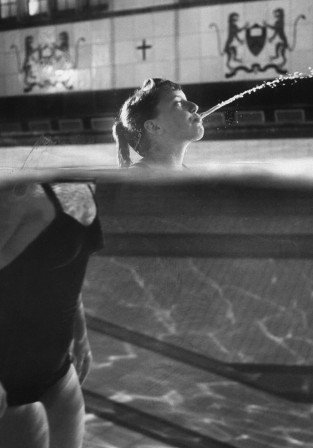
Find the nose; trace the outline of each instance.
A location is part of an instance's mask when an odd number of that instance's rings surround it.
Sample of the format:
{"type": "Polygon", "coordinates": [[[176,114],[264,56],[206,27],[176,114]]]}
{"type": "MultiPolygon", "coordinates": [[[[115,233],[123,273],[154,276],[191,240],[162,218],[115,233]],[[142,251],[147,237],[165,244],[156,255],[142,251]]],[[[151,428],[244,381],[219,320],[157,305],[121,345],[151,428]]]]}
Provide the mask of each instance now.
{"type": "Polygon", "coordinates": [[[188,104],[188,108],[189,112],[194,113],[196,113],[197,112],[199,108],[197,104],[194,103],[189,101],[188,104]]]}

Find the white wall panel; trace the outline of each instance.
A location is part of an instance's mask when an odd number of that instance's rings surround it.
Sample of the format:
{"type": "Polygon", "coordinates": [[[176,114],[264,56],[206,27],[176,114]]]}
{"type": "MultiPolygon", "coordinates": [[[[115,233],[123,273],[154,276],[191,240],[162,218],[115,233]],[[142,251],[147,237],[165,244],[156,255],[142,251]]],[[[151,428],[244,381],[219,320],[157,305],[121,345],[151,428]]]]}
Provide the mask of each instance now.
{"type": "Polygon", "coordinates": [[[153,24],[155,36],[173,36],[175,33],[175,16],[176,12],[171,11],[168,11],[164,12],[158,12],[152,15],[153,24]]]}
{"type": "Polygon", "coordinates": [[[132,64],[127,64],[121,65],[118,67],[116,67],[115,78],[113,81],[113,86],[117,86],[120,88],[124,88],[132,86],[136,86],[138,85],[135,81],[135,66],[132,62],[132,64]]]}
{"type": "Polygon", "coordinates": [[[112,20],[108,19],[104,20],[96,20],[91,23],[90,24],[90,31],[91,41],[95,44],[103,42],[109,42],[111,39],[111,32],[112,20]]]}
{"type": "Polygon", "coordinates": [[[101,90],[105,88],[110,88],[112,85],[112,72],[109,66],[100,66],[102,67],[93,68],[91,71],[91,90],[101,90]],[[109,87],[104,87],[104,86],[108,86],[109,87]]]}

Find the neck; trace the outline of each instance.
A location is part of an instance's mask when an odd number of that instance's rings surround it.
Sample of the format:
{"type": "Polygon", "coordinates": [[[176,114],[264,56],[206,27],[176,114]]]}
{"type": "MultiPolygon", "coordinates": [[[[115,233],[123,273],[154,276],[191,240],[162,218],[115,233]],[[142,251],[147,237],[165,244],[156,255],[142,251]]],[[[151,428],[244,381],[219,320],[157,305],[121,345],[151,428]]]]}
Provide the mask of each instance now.
{"type": "Polygon", "coordinates": [[[166,147],[155,143],[155,144],[150,145],[148,153],[143,159],[149,165],[154,166],[158,166],[163,168],[176,169],[181,169],[183,165],[183,161],[184,157],[188,144],[174,145],[167,144],[166,147]]]}

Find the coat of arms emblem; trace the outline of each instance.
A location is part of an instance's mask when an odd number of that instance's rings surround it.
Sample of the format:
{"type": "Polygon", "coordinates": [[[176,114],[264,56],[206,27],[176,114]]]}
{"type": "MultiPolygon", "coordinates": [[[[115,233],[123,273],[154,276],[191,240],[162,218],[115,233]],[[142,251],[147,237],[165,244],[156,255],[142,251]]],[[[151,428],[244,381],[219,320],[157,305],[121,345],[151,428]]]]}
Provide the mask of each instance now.
{"type": "Polygon", "coordinates": [[[285,29],[285,12],[283,8],[278,8],[273,11],[274,19],[273,24],[269,23],[264,20],[261,24],[256,22],[251,25],[247,22],[241,26],[239,24],[240,17],[238,13],[234,12],[229,15],[228,20],[228,34],[222,51],[220,31],[216,23],[211,23],[210,27],[215,29],[217,37],[219,55],[226,56],[226,65],[228,72],[224,75],[228,78],[234,76],[241,71],[248,73],[264,72],[271,69],[280,74],[287,74],[287,51],[293,51],[296,46],[296,34],[298,22],[306,17],[302,14],[298,15],[295,20],[293,26],[293,42],[290,46],[285,29]],[[244,58],[242,48],[245,46],[249,51],[244,58]],[[267,52],[264,51],[267,46],[270,46],[267,52]]]}

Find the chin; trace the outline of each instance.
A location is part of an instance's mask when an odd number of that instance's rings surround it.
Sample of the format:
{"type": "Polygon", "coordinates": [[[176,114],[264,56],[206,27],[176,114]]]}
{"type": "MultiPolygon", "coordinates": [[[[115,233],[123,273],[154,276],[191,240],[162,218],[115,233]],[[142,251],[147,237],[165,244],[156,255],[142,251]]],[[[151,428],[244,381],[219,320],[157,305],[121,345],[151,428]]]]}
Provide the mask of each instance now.
{"type": "Polygon", "coordinates": [[[193,141],[197,141],[202,139],[204,135],[204,129],[201,125],[201,128],[199,128],[197,133],[196,134],[193,139],[193,141]]]}

